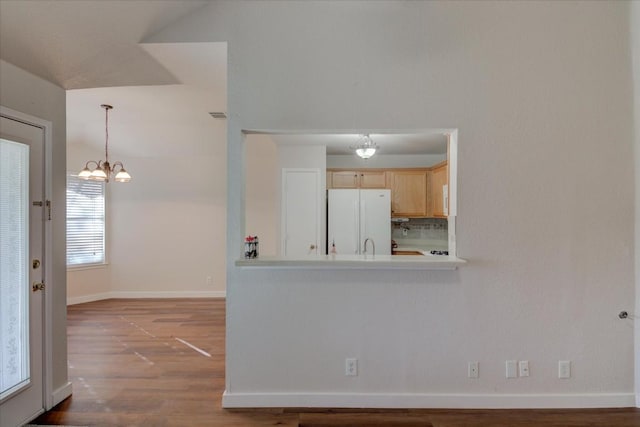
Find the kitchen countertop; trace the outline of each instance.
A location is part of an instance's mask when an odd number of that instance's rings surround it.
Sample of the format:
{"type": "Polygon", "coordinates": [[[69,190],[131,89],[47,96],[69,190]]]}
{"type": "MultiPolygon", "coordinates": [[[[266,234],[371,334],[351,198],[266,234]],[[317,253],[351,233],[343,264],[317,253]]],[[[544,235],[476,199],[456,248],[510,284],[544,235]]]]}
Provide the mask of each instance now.
{"type": "Polygon", "coordinates": [[[465,260],[452,256],[429,256],[399,255],[317,255],[305,257],[262,257],[255,259],[240,259],[235,262],[236,267],[249,268],[283,268],[287,269],[296,268],[311,269],[309,268],[336,269],[396,269],[419,270],[454,270],[467,263],[465,260]]]}

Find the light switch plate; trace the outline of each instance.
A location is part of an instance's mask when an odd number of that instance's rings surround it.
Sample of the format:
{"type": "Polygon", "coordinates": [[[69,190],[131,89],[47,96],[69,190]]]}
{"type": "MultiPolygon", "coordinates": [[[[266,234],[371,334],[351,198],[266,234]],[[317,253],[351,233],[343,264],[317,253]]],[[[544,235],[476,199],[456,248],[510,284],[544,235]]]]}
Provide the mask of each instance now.
{"type": "Polygon", "coordinates": [[[515,360],[507,360],[506,363],[506,378],[516,378],[517,376],[517,361],[515,360]]]}

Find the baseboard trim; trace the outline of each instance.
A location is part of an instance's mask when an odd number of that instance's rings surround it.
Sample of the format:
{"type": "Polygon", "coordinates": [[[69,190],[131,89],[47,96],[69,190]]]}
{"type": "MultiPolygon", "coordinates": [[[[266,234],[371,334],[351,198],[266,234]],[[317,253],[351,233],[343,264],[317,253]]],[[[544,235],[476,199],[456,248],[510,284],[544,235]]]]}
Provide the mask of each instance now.
{"type": "Polygon", "coordinates": [[[135,299],[136,298],[217,298],[221,298],[226,297],[226,291],[161,291],[157,292],[153,291],[121,291],[119,292],[110,292],[111,298],[135,299]]]}
{"type": "Polygon", "coordinates": [[[635,401],[637,409],[638,408],[640,408],[640,394],[637,394],[635,397],[635,401]]]}
{"type": "Polygon", "coordinates": [[[67,298],[67,306],[72,305],[90,302],[102,300],[111,298],[110,293],[98,293],[100,294],[83,295],[85,296],[73,297],[67,298]]]}
{"type": "Polygon", "coordinates": [[[119,299],[158,298],[226,298],[226,291],[120,291],[118,292],[109,292],[69,298],[67,300],[67,305],[72,305],[108,299],[119,299]]]}
{"type": "Polygon", "coordinates": [[[531,409],[554,408],[595,408],[634,407],[636,397],[634,393],[588,394],[373,394],[339,393],[230,393],[225,390],[222,400],[222,407],[227,408],[297,407],[330,408],[434,408],[465,409],[531,409]]]}
{"type": "Polygon", "coordinates": [[[67,382],[66,384],[59,388],[55,390],[52,394],[52,404],[51,408],[46,408],[48,410],[55,406],[67,398],[72,395],[72,382],[67,382]]]}

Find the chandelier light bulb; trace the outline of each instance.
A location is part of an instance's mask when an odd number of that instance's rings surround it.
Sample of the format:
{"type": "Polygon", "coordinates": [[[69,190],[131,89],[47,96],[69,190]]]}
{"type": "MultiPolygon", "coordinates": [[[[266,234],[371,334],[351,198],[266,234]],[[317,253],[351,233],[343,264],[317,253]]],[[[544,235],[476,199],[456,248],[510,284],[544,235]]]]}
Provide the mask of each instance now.
{"type": "Polygon", "coordinates": [[[373,156],[377,151],[377,146],[372,140],[369,134],[360,135],[360,143],[354,146],[349,147],[354,150],[357,155],[363,159],[367,159],[373,156]]]}
{"type": "Polygon", "coordinates": [[[79,172],[78,176],[79,178],[88,179],[91,177],[92,173],[92,172],[86,165],[85,168],[81,169],[83,170],[79,172]]]}
{"type": "Polygon", "coordinates": [[[131,177],[129,173],[123,168],[116,174],[115,179],[118,182],[129,182],[131,179],[131,177]]]}
{"type": "Polygon", "coordinates": [[[102,181],[107,179],[107,174],[103,169],[98,167],[92,173],[91,171],[91,175],[90,179],[92,178],[96,180],[102,181]]]}
{"type": "Polygon", "coordinates": [[[376,150],[376,148],[359,148],[356,150],[356,154],[360,157],[364,159],[367,159],[371,157],[375,154],[376,150]]]}

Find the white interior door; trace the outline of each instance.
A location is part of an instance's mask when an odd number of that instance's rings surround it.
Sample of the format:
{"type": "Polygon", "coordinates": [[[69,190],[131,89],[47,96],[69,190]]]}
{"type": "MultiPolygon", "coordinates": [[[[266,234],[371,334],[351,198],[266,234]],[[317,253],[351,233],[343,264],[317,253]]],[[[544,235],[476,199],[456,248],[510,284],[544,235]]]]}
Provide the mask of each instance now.
{"type": "Polygon", "coordinates": [[[43,128],[0,116],[0,425],[9,427],[22,425],[44,411],[43,386],[43,314],[44,296],[42,289],[34,291],[32,286],[43,283],[44,273],[43,217],[45,208],[44,193],[44,132],[43,128]]]}
{"type": "Polygon", "coordinates": [[[322,204],[320,169],[294,169],[284,168],[283,173],[281,223],[281,255],[286,256],[303,256],[322,253],[321,223],[322,213],[321,208],[322,204]]]}

